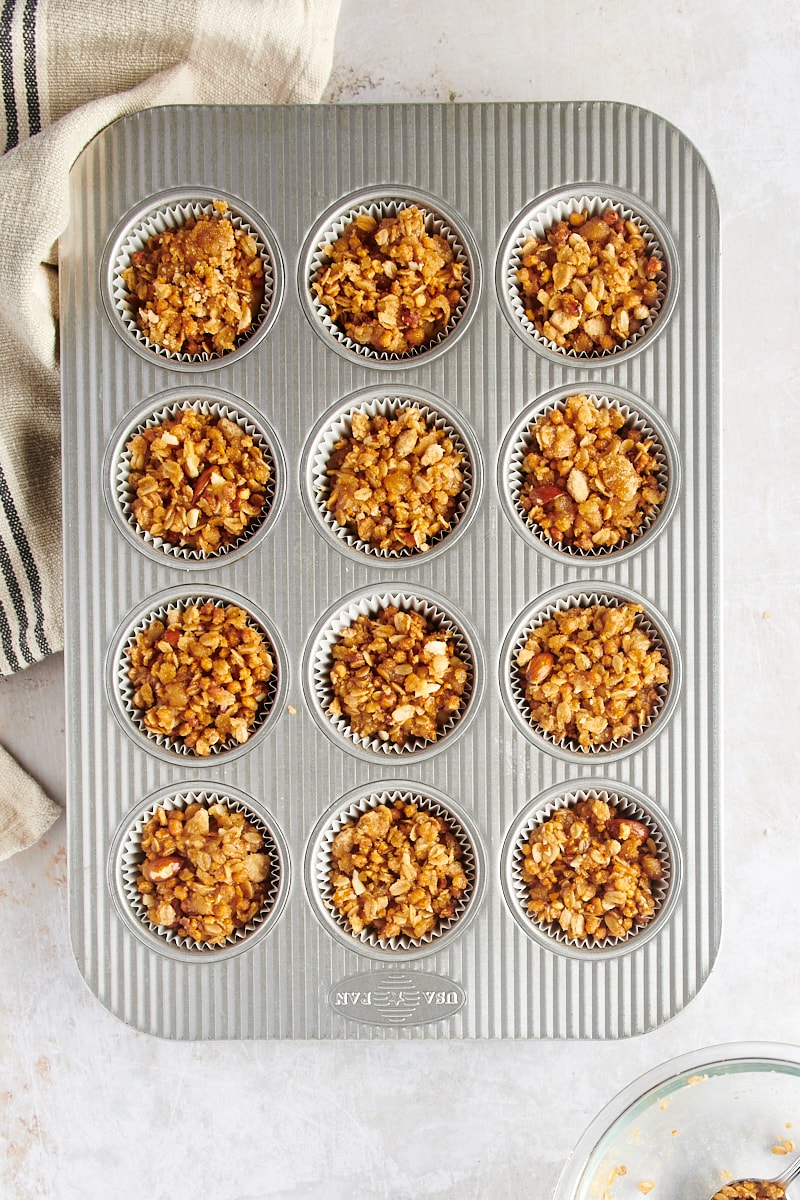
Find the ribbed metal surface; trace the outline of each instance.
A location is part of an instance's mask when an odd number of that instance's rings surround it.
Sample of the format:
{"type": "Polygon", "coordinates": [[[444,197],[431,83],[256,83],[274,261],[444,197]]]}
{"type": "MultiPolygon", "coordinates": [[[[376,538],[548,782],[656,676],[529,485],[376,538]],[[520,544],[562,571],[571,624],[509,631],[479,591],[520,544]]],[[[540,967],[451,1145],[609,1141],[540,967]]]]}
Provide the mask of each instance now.
{"type": "Polygon", "coordinates": [[[699,154],[680,132],[648,112],[619,104],[536,104],[154,109],[123,119],[95,138],[72,169],[71,221],[61,247],[70,915],[74,952],[91,990],[124,1022],[169,1038],[621,1037],[651,1030],[691,1000],[710,972],[720,937],[719,512],[718,215],[713,187],[699,154]],[[399,969],[453,981],[467,993],[460,1010],[411,1025],[376,1025],[344,1017],[327,999],[334,984],[386,966],[338,944],[312,913],[302,876],[306,844],[319,815],[349,789],[398,775],[436,788],[468,811],[483,838],[488,876],[482,907],[459,940],[399,969]],[[130,350],[112,326],[100,300],[101,260],[108,237],[125,214],[156,193],[182,185],[214,189],[241,199],[268,221],[284,256],[287,291],[274,329],[251,354],[191,378],[130,350]],[[650,545],[618,565],[556,563],[523,543],[500,508],[494,469],[502,439],[517,413],[544,392],[574,380],[578,391],[616,383],[647,400],[671,425],[681,454],[683,485],[671,522],[650,545]],[[325,541],[302,508],[299,461],[307,433],[325,410],[358,388],[399,382],[431,391],[465,416],[479,439],[486,466],[483,503],[465,536],[431,562],[390,569],[351,560],[325,541]],[[674,718],[650,744],[616,762],[574,766],[534,747],[513,727],[501,699],[496,667],[504,636],[520,610],[549,588],[596,577],[636,590],[668,617],[680,646],[684,682],[674,718]],[[279,521],[252,553],[227,566],[190,572],[137,552],[121,534],[106,505],[101,467],[113,431],[147,397],[189,382],[224,389],[260,409],[278,435],[288,464],[287,499],[279,521]],[[476,318],[447,354],[392,372],[334,354],[310,327],[298,299],[298,259],[305,237],[324,211],[355,189],[416,187],[444,200],[472,230],[480,248],[483,284],[476,318]],[[623,363],[553,364],[523,344],[504,318],[495,290],[495,260],[505,232],[520,211],[545,191],[574,182],[612,185],[638,196],[657,213],[677,245],[681,283],[676,308],[662,334],[623,363]],[[505,904],[500,884],[500,847],[516,815],[539,791],[592,775],[641,789],[670,816],[682,845],[683,887],[676,909],[656,937],[618,959],[578,961],[544,949],[523,934],[505,904]],[[241,594],[267,612],[285,641],[291,663],[287,707],[269,738],[233,762],[168,763],[151,756],[121,730],[105,691],[106,657],[119,623],[150,596],[183,583],[195,593],[205,581],[241,594]],[[270,934],[249,951],[219,963],[175,961],[140,944],[114,909],[107,877],[111,842],[121,820],[150,793],[166,785],[184,789],[198,777],[254,796],[274,815],[288,842],[292,880],[286,909],[270,934]],[[369,763],[339,750],[320,730],[303,700],[302,661],[307,638],[322,613],[357,587],[412,592],[415,584],[450,598],[477,630],[488,668],[482,707],[466,735],[424,762],[369,763]]]}

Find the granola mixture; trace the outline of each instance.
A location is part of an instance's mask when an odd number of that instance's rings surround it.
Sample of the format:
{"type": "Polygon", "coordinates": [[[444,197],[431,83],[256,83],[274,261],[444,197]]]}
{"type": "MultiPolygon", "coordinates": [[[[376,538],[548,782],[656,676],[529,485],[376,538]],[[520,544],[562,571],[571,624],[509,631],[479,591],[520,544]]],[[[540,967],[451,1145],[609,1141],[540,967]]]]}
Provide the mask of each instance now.
{"type": "Polygon", "coordinates": [[[646,241],[636,221],[625,220],[611,207],[598,216],[590,217],[587,210],[570,214],[567,219],[556,222],[542,238],[530,237],[522,248],[517,276],[525,313],[538,332],[561,349],[590,354],[612,351],[637,334],[659,303],[657,276],[664,270],[662,259],[648,253],[646,241]]]}
{"type": "Polygon", "coordinates": [[[263,839],[258,830],[239,812],[219,803],[208,807],[192,802],[184,809],[166,810],[161,806],[143,828],[141,848],[144,855],[137,884],[148,918],[154,925],[174,930],[177,935],[202,943],[220,944],[253,919],[261,909],[270,872],[269,856],[263,852],[263,839]]]}
{"type": "Polygon", "coordinates": [[[654,839],[644,824],[618,815],[618,810],[597,797],[578,801],[574,806],[557,810],[550,818],[534,828],[522,849],[523,861],[521,873],[529,892],[528,911],[538,923],[558,925],[570,939],[601,943],[610,938],[620,938],[650,922],[656,912],[651,884],[662,877],[663,871],[654,839]]]}
{"type": "Polygon", "coordinates": [[[246,743],[275,666],[265,637],[248,622],[246,611],[234,605],[216,605],[209,601],[169,610],[164,621],[157,619],[137,635],[128,652],[130,665],[128,674],[133,690],[131,705],[140,712],[146,729],[203,757],[229,742],[246,743]]]}
{"type": "Polygon", "coordinates": [[[402,746],[416,738],[435,742],[441,729],[461,708],[468,679],[468,669],[455,653],[453,636],[445,630],[433,628],[422,613],[400,609],[391,604],[372,616],[362,615],[341,632],[332,650],[334,665],[330,674],[334,695],[329,711],[331,716],[346,719],[354,735],[368,739],[373,737],[402,746]]]}
{"type": "Polygon", "coordinates": [[[365,212],[357,217],[327,249],[327,262],[319,269],[312,288],[332,319],[352,341],[379,351],[403,354],[430,343],[448,325],[461,296],[464,281],[462,264],[456,261],[448,241],[438,234],[428,234],[425,229],[425,212],[413,205],[379,221],[365,212]]]}
{"type": "Polygon", "coordinates": [[[397,800],[390,806],[382,804],[345,825],[334,839],[331,847],[332,865],[330,876],[334,906],[356,935],[367,929],[380,939],[392,939],[403,935],[416,939],[435,929],[441,921],[455,917],[459,902],[468,886],[459,843],[443,819],[414,804],[397,800]]]}
{"type": "Polygon", "coordinates": [[[786,1194],[784,1186],[770,1181],[754,1180],[752,1181],[739,1181],[724,1186],[714,1194],[712,1200],[783,1200],[786,1194]]]}
{"type": "Polygon", "coordinates": [[[225,201],[214,201],[215,213],[190,218],[181,226],[150,236],[144,248],[131,254],[131,265],[121,273],[139,329],[151,342],[173,353],[221,355],[234,349],[238,338],[250,328],[264,295],[264,269],[254,237],[243,229],[233,227],[225,201]]]}
{"type": "Polygon", "coordinates": [[[252,437],[235,422],[224,416],[201,412],[190,408],[134,435],[125,447],[130,455],[128,487],[135,496],[130,508],[140,528],[154,537],[210,555],[238,540],[263,509],[270,468],[252,437]]]}
{"type": "Polygon", "coordinates": [[[557,741],[571,740],[584,750],[630,737],[648,724],[661,702],[660,688],[669,681],[669,670],[661,651],[653,646],[647,633],[636,622],[643,608],[634,602],[615,605],[592,604],[555,612],[552,617],[531,631],[517,658],[532,722],[557,741]]]}
{"type": "Polygon", "coordinates": [[[331,489],[326,504],[338,524],[354,533],[361,541],[384,551],[427,550],[433,538],[450,525],[464,482],[462,454],[456,450],[450,437],[427,421],[420,408],[413,406],[399,410],[393,417],[353,413],[351,434],[338,440],[326,467],[331,489]]]}
{"type": "Polygon", "coordinates": [[[667,495],[658,482],[659,462],[652,452],[653,445],[614,407],[599,406],[586,395],[569,396],[563,406],[541,416],[530,429],[534,445],[524,459],[520,504],[529,519],[551,540],[583,551],[618,545],[637,533],[667,495]]]}

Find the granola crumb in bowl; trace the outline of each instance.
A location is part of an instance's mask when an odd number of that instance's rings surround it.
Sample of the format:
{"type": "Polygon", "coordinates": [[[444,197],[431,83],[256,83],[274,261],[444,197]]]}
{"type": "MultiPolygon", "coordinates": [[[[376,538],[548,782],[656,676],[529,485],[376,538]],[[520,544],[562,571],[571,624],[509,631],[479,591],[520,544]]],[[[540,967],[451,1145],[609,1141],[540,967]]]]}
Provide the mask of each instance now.
{"type": "Polygon", "coordinates": [[[239,557],[264,536],[278,515],[285,486],[285,470],[280,445],[263,417],[243,401],[213,388],[176,389],[152,398],[126,419],[110,444],[104,474],[108,482],[108,503],[114,517],[130,541],[156,558],[173,557],[186,566],[202,566],[239,557]]]}
{"type": "Polygon", "coordinates": [[[419,388],[390,391],[369,387],[350,396],[323,415],[309,437],[304,453],[305,502],[310,513],[339,548],[362,560],[366,556],[388,565],[427,559],[452,543],[452,539],[465,529],[476,507],[480,483],[481,457],[474,435],[443,401],[419,388]]]}
{"type": "Polygon", "coordinates": [[[498,461],[498,485],[505,512],[524,539],[551,558],[616,561],[642,549],[662,530],[674,510],[680,488],[680,459],[674,437],[658,413],[641,399],[615,385],[602,392],[583,391],[575,384],[566,384],[543,395],[522,411],[506,434],[498,461]]]}
{"type": "Polygon", "coordinates": [[[136,935],[152,948],[175,958],[216,960],[236,954],[258,942],[271,929],[282,910],[288,890],[289,874],[288,848],[276,821],[252,798],[229,788],[222,790],[210,784],[199,784],[180,790],[168,788],[144,800],[119,826],[109,857],[109,885],[121,915],[136,935]]]}
{"type": "Polygon", "coordinates": [[[518,816],[506,838],[503,853],[503,889],[513,915],[524,931],[549,949],[572,956],[621,954],[649,940],[663,925],[677,902],[682,869],[678,838],[668,818],[648,797],[629,785],[614,785],[605,780],[581,780],[579,786],[556,785],[531,802],[518,816]]]}
{"type": "Polygon", "coordinates": [[[680,689],[681,666],[677,643],[665,619],[636,593],[624,587],[586,583],[579,591],[569,587],[553,589],[525,609],[506,636],[501,656],[502,695],[510,715],[525,736],[555,756],[575,761],[597,758],[609,761],[624,756],[655,736],[675,709],[680,689]]]}
{"type": "Polygon", "coordinates": [[[152,754],[166,759],[232,757],[251,748],[280,714],[280,697],[285,693],[287,668],[284,650],[270,620],[247,601],[219,589],[209,589],[199,596],[177,588],[146,606],[124,623],[112,646],[108,662],[108,684],[117,717],[130,736],[145,743],[152,754]]]}
{"type": "Polygon", "coordinates": [[[373,366],[396,367],[442,351],[453,337],[462,332],[476,304],[479,281],[477,244],[456,214],[436,199],[406,188],[399,191],[358,193],[329,210],[307,240],[301,259],[299,283],[302,303],[313,326],[342,354],[359,356],[373,366]]]}
{"type": "Polygon", "coordinates": [[[478,706],[482,680],[477,641],[465,619],[454,612],[450,604],[426,591],[378,593],[368,589],[351,595],[324,615],[309,639],[305,676],[306,692],[313,714],[327,735],[361,758],[426,757],[437,752],[465,728],[478,706]]]}
{"type": "Polygon", "coordinates": [[[156,196],[119,225],[109,241],[103,261],[104,299],[109,315],[132,346],[146,357],[156,355],[179,369],[208,369],[251,347],[264,336],[277,315],[282,284],[282,265],[275,238],[260,217],[240,201],[201,189],[156,196]]]}
{"type": "Polygon", "coordinates": [[[677,295],[678,267],[671,236],[656,213],[639,198],[609,186],[597,191],[585,183],[558,189],[538,199],[518,217],[505,236],[498,261],[497,284],[504,313],[520,337],[546,357],[562,362],[566,356],[576,365],[613,357],[616,362],[635,353],[666,324],[677,295]]]}
{"type": "Polygon", "coordinates": [[[461,932],[479,904],[485,873],[480,837],[466,814],[450,799],[434,789],[399,781],[386,781],[379,790],[354,789],[323,814],[311,836],[306,855],[306,882],[312,906],[323,924],[341,943],[377,958],[413,958],[444,945],[461,932]]]}

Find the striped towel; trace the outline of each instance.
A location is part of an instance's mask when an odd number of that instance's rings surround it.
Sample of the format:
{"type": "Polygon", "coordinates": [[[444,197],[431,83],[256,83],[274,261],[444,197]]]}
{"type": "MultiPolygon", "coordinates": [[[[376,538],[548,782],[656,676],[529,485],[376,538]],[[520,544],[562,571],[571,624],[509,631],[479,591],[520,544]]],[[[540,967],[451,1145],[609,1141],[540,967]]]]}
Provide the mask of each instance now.
{"type": "MultiPolygon", "coordinates": [[[[2,76],[1,128],[5,136],[5,152],[0,158],[0,226],[4,234],[0,261],[0,675],[15,672],[62,648],[62,599],[57,281],[57,241],[68,220],[68,173],[73,160],[96,132],[121,115],[158,104],[304,102],[318,101],[330,71],[340,0],[169,0],[0,0],[0,72],[2,76]]],[[[0,748],[0,859],[38,839],[60,811],[0,748]]]]}

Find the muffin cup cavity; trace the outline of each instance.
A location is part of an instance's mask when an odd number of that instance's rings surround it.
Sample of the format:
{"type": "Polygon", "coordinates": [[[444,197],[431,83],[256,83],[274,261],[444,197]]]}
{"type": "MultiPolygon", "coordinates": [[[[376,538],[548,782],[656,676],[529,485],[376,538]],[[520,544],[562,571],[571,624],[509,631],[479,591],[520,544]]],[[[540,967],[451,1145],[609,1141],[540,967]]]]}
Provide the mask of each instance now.
{"type": "Polygon", "coordinates": [[[501,880],[505,900],[513,917],[524,933],[546,949],[568,957],[583,959],[618,957],[644,945],[661,930],[673,911],[680,892],[683,868],[680,844],[677,834],[669,818],[651,799],[634,787],[600,778],[581,780],[573,785],[562,783],[555,785],[534,799],[520,812],[506,835],[501,856],[501,880]],[[590,936],[573,937],[556,921],[540,920],[529,911],[529,889],[523,874],[523,849],[533,832],[561,810],[574,808],[581,801],[602,800],[615,810],[617,819],[633,821],[645,826],[655,846],[655,855],[661,869],[660,877],[650,881],[654,909],[653,916],[644,924],[635,924],[625,933],[599,941],[590,936]]]}
{"type": "Polygon", "coordinates": [[[438,950],[460,936],[479,906],[485,883],[485,857],[479,834],[469,817],[455,802],[435,789],[406,780],[385,780],[377,787],[366,786],[354,789],[331,806],[319,820],[309,840],[305,861],[305,879],[309,899],[316,916],[337,941],[374,959],[393,960],[415,959],[438,950]],[[459,845],[463,870],[468,884],[456,901],[454,915],[438,920],[434,927],[418,938],[405,934],[382,939],[368,925],[356,934],[334,904],[331,872],[333,865],[332,846],[335,838],[349,823],[356,822],[365,814],[381,806],[391,807],[398,802],[415,805],[420,812],[439,818],[459,845]]]}
{"type": "Polygon", "coordinates": [[[102,295],[107,312],[117,330],[133,349],[146,358],[154,357],[164,365],[180,370],[197,371],[212,369],[226,364],[250,350],[265,337],[277,316],[283,294],[283,270],[281,254],[275,236],[261,217],[245,203],[219,190],[193,188],[159,194],[122,220],[111,236],[103,256],[102,275],[102,295]],[[140,329],[123,274],[131,265],[132,256],[145,249],[149,238],[184,226],[188,219],[215,215],[217,201],[226,203],[228,210],[225,215],[235,230],[249,234],[254,240],[263,268],[263,296],[248,328],[237,336],[233,348],[223,352],[203,353],[174,352],[150,340],[140,329]]]}
{"type": "Polygon", "coordinates": [[[641,398],[616,385],[594,389],[571,383],[559,387],[538,398],[521,413],[505,435],[498,460],[498,489],[503,509],[515,529],[527,542],[550,558],[600,566],[618,562],[644,549],[662,532],[674,511],[680,491],[680,458],[676,442],[668,426],[655,409],[641,398]],[[625,420],[625,424],[652,443],[651,453],[657,462],[656,481],[666,498],[647,512],[638,530],[630,530],[615,544],[584,549],[552,537],[530,518],[521,501],[525,478],[524,459],[536,445],[532,432],[533,425],[542,418],[563,410],[568,398],[585,395],[598,409],[616,409],[625,420]]]}
{"type": "Polygon", "coordinates": [[[500,672],[501,694],[509,715],[520,732],[531,742],[555,757],[571,762],[612,761],[626,756],[649,742],[665,727],[677,704],[681,686],[681,656],[676,638],[665,618],[638,593],[616,584],[612,587],[600,581],[588,581],[579,586],[574,585],[556,588],[542,595],[520,614],[506,635],[501,652],[500,672]],[[651,650],[658,650],[668,669],[668,680],[655,686],[657,699],[647,722],[627,736],[616,738],[607,743],[583,746],[573,737],[557,738],[534,721],[525,691],[525,679],[517,659],[532,632],[559,612],[598,605],[613,608],[631,603],[638,604],[642,610],[636,617],[635,628],[648,636],[651,650]]]}
{"type": "Polygon", "coordinates": [[[158,561],[173,561],[176,566],[187,569],[200,569],[234,561],[250,551],[265,537],[276,521],[282,506],[286,483],[285,459],[277,436],[263,417],[242,399],[215,389],[200,387],[171,390],[151,398],[125,419],[109,443],[104,470],[107,503],[114,519],[129,542],[158,561]],[[184,411],[192,411],[211,418],[227,418],[253,439],[269,469],[269,478],[264,486],[264,502],[258,515],[253,517],[239,537],[210,552],[157,536],[140,526],[132,510],[136,494],[130,484],[131,454],[128,445],[134,436],[165,421],[178,419],[184,411]]]}
{"type": "Polygon", "coordinates": [[[398,187],[365,191],[346,197],[328,210],[308,236],[301,252],[298,281],[300,296],[306,315],[317,333],[339,354],[360,360],[371,367],[391,369],[416,365],[422,360],[429,360],[443,352],[464,332],[476,308],[480,287],[479,251],[473,235],[455,211],[442,201],[416,189],[398,187]],[[460,297],[444,326],[426,343],[398,353],[358,343],[332,320],[328,309],[317,296],[313,286],[319,272],[330,263],[328,248],[341,236],[345,229],[360,217],[370,217],[378,221],[396,217],[399,212],[414,205],[424,213],[425,234],[441,236],[448,244],[457,263],[461,264],[463,275],[460,297]]]}
{"type": "MultiPolygon", "coordinates": [[[[456,736],[460,736],[471,721],[480,702],[484,675],[477,639],[466,620],[445,599],[425,590],[377,591],[366,589],[351,594],[326,613],[318,623],[309,640],[305,658],[304,683],[307,701],[316,721],[331,740],[357,757],[386,762],[402,759],[420,760],[439,753],[450,746],[456,736]],[[333,651],[342,633],[362,617],[371,619],[390,606],[422,617],[432,631],[440,631],[452,640],[454,652],[466,668],[466,680],[458,710],[452,713],[438,729],[436,740],[413,736],[402,744],[376,735],[362,736],[354,732],[346,715],[330,712],[335,696],[331,673],[334,663],[333,651]]],[[[398,697],[398,704],[405,703],[403,697],[398,697]]]]}
{"type": "Polygon", "coordinates": [[[611,359],[615,364],[636,354],[662,330],[674,308],[679,286],[679,271],[677,253],[670,233],[653,209],[637,197],[617,188],[579,183],[569,187],[556,189],[540,197],[522,211],[509,228],[502,242],[496,268],[496,285],[502,309],[512,328],[527,345],[552,361],[563,365],[566,359],[574,366],[592,366],[611,359]],[[522,265],[522,250],[530,238],[544,238],[557,222],[569,221],[570,215],[586,211],[589,218],[599,217],[610,208],[623,220],[635,222],[645,240],[647,255],[661,258],[663,268],[656,274],[657,298],[638,330],[612,348],[588,351],[562,347],[539,331],[526,314],[517,274],[522,265]]]}
{"type": "Polygon", "coordinates": [[[171,763],[226,762],[247,753],[265,737],[280,716],[288,685],[288,660],[284,646],[270,618],[249,601],[226,590],[211,587],[195,593],[186,588],[175,588],[156,597],[124,621],[114,638],[107,658],[107,688],[113,712],[127,734],[148,753],[171,763]],[[260,634],[270,655],[273,667],[265,686],[265,696],[259,703],[245,741],[241,742],[233,737],[210,746],[207,754],[197,753],[182,740],[173,739],[166,734],[150,730],[145,724],[143,712],[133,706],[134,686],[129,677],[130,652],[138,637],[156,621],[166,622],[169,611],[176,610],[183,612],[195,605],[200,607],[208,603],[219,609],[238,608],[244,611],[246,625],[260,634]]]}
{"type": "Polygon", "coordinates": [[[282,911],[288,894],[290,878],[289,852],[283,833],[274,819],[259,802],[239,791],[209,783],[199,782],[179,788],[167,788],[146,798],[121,823],[112,842],[108,863],[108,886],[119,914],[127,926],[149,949],[174,959],[196,962],[216,962],[239,954],[254,947],[272,930],[282,911]],[[260,851],[268,859],[268,871],[260,910],[244,927],[237,929],[222,942],[197,941],[168,927],[155,925],[150,919],[137,885],[143,860],[142,837],[145,826],[161,807],[166,811],[184,810],[193,803],[208,808],[217,804],[241,815],[260,833],[262,840],[260,851]]]}
{"type": "Polygon", "coordinates": [[[482,478],[482,461],[477,441],[463,420],[440,398],[420,388],[376,388],[355,392],[326,412],[310,434],[302,457],[303,496],[307,510],[322,533],[341,551],[362,561],[366,558],[381,567],[408,565],[427,561],[445,550],[468,527],[477,506],[482,478]],[[358,530],[339,524],[327,506],[331,493],[331,481],[327,472],[336,444],[352,435],[354,415],[372,418],[383,417],[390,421],[411,407],[422,413],[428,428],[450,439],[454,449],[461,457],[460,469],[463,476],[463,484],[447,527],[433,534],[422,547],[414,545],[387,548],[374,545],[358,537],[358,530]]]}

